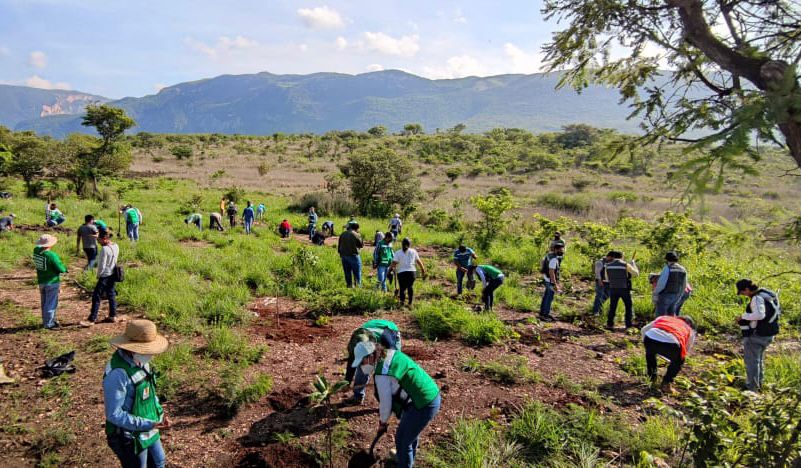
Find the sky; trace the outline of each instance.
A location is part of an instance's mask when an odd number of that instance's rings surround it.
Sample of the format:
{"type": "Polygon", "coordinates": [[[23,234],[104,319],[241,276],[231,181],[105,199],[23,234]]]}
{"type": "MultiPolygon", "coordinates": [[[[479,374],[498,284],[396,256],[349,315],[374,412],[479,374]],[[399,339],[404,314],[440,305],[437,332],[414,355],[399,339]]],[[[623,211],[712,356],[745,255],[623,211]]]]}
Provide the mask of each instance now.
{"type": "Polygon", "coordinates": [[[541,48],[557,25],[545,23],[540,12],[541,0],[515,0],[500,2],[476,0],[335,1],[317,2],[275,0],[161,0],[0,0],[0,83],[55,89],[72,89],[113,98],[153,94],[164,86],[221,75],[269,72],[278,74],[328,72],[356,74],[385,69],[398,69],[430,78],[451,78],[537,72],[541,67],[541,48]]]}

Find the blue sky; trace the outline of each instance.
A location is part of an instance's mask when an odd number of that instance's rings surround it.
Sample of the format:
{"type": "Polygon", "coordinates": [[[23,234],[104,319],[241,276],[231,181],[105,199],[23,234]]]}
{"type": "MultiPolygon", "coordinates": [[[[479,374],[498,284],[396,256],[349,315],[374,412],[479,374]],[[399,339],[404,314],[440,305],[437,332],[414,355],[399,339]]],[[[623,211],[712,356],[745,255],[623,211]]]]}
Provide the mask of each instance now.
{"type": "Polygon", "coordinates": [[[151,94],[164,86],[218,75],[261,72],[284,73],[342,72],[354,74],[383,69],[400,69],[431,78],[453,78],[472,75],[484,76],[505,73],[530,73],[540,70],[540,46],[549,39],[553,24],[545,24],[540,13],[541,2],[517,0],[504,2],[470,1],[339,1],[317,2],[261,0],[207,1],[161,0],[0,0],[0,83],[81,90],[114,98],[151,94]]]}

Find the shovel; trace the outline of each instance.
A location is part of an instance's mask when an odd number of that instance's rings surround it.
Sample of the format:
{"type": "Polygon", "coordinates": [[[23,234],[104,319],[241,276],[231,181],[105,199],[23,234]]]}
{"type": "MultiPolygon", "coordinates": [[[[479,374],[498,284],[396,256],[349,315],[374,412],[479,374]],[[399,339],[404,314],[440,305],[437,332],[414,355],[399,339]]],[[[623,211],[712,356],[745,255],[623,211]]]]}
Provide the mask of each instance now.
{"type": "Polygon", "coordinates": [[[380,439],[387,431],[386,427],[379,430],[370,446],[369,452],[362,450],[353,455],[349,461],[348,468],[368,468],[374,465],[377,460],[374,454],[374,450],[377,443],[380,439]]]}

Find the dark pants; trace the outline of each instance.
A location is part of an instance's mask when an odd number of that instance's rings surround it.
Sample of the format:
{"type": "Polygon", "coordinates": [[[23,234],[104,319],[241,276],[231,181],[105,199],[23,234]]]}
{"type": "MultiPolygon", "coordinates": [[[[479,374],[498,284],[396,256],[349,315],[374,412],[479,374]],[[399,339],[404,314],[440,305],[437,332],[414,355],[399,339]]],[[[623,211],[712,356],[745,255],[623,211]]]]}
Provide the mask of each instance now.
{"type": "Polygon", "coordinates": [[[487,285],[482,291],[482,300],[484,304],[485,311],[490,311],[493,309],[494,301],[494,293],[496,289],[502,285],[505,277],[501,275],[496,278],[489,281],[487,285]]]}
{"type": "Polygon", "coordinates": [[[654,382],[657,376],[657,354],[671,361],[664,376],[662,383],[667,384],[671,383],[681,369],[684,360],[681,356],[681,350],[680,345],[673,343],[667,343],[654,340],[647,336],[643,339],[646,352],[647,374],[650,380],[654,382]]]}
{"type": "Polygon", "coordinates": [[[289,229],[279,228],[279,233],[282,238],[288,238],[290,234],[290,230],[289,229]]]}
{"type": "Polygon", "coordinates": [[[231,228],[235,227],[236,223],[236,214],[231,214],[233,215],[228,215],[230,226],[231,228]]]}
{"type": "Polygon", "coordinates": [[[165,466],[165,459],[163,449],[159,440],[154,445],[140,453],[136,455],[133,439],[122,434],[107,435],[107,443],[117,457],[122,468],[161,468],[165,466]]]}
{"type": "Polygon", "coordinates": [[[92,302],[90,315],[88,319],[91,322],[97,321],[102,295],[106,295],[109,303],[109,317],[115,317],[117,308],[116,297],[115,282],[113,276],[99,278],[94,289],[92,296],[92,302]]]}
{"type": "Polygon", "coordinates": [[[545,316],[550,316],[552,304],[555,296],[555,290],[552,284],[546,281],[545,284],[545,289],[542,300],[540,308],[540,315],[545,316]]]}
{"type": "Polygon", "coordinates": [[[224,229],[219,219],[214,217],[210,217],[209,224],[209,229],[216,229],[219,231],[224,231],[224,229]]]}
{"type": "Polygon", "coordinates": [[[609,292],[610,304],[607,321],[608,328],[613,326],[618,303],[622,298],[625,308],[625,324],[626,328],[632,327],[633,311],[633,307],[630,289],[614,288],[610,288],[609,292]]]}
{"type": "Polygon", "coordinates": [[[463,290],[463,281],[466,275],[469,283],[473,280],[475,270],[470,267],[465,267],[469,269],[466,273],[463,269],[456,269],[457,289],[457,294],[462,294],[463,290]]]}
{"type": "Polygon", "coordinates": [[[401,304],[405,301],[407,290],[408,292],[408,304],[411,305],[413,301],[413,286],[415,279],[415,272],[411,271],[398,273],[399,296],[401,304]]]}
{"type": "Polygon", "coordinates": [[[96,262],[97,256],[97,247],[91,248],[85,248],[83,249],[86,256],[88,263],[84,270],[89,270],[94,268],[96,262]]]}

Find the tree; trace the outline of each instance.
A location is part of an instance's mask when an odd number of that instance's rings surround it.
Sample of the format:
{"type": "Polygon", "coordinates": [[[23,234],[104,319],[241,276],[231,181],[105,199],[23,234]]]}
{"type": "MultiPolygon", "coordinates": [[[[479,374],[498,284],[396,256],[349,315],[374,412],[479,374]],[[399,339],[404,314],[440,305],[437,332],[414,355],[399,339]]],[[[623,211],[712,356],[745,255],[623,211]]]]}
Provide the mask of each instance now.
{"type": "Polygon", "coordinates": [[[179,145],[171,148],[169,152],[179,160],[190,159],[193,155],[193,151],[191,147],[184,145],[179,145]]]}
{"type": "Polygon", "coordinates": [[[543,12],[547,17],[568,25],[553,35],[552,41],[544,46],[548,70],[564,70],[560,85],[568,84],[580,91],[592,82],[615,86],[634,107],[632,115],[642,117],[647,134],[637,145],[664,139],[692,143],[692,148],[709,149],[709,153],[688,162],[687,168],[699,177],[726,167],[742,167],[747,164],[738,159],[744,153],[757,160],[759,155],[750,148],[755,135],[759,141],[774,142],[788,149],[797,164],[801,168],[801,95],[796,68],[801,56],[801,11],[796,0],[709,0],[546,0],[543,12]],[[697,139],[691,134],[703,129],[712,133],[697,139]]]}
{"type": "Polygon", "coordinates": [[[569,149],[581,147],[590,146],[598,141],[599,135],[599,130],[587,124],[572,124],[570,125],[563,126],[562,131],[556,138],[556,142],[564,148],[569,149]]]}
{"type": "Polygon", "coordinates": [[[380,148],[370,152],[362,151],[351,153],[346,164],[340,166],[340,170],[349,183],[352,198],[357,203],[360,214],[372,214],[380,216],[386,215],[396,207],[402,210],[412,207],[420,192],[420,181],[415,172],[414,167],[409,159],[400,157],[392,150],[387,148],[380,148]]]}
{"type": "Polygon", "coordinates": [[[87,176],[92,179],[93,194],[99,194],[97,183],[99,177],[116,174],[130,167],[131,155],[129,146],[119,140],[126,130],[136,125],[135,121],[127,115],[123,109],[107,105],[88,105],[81,125],[95,127],[101,139],[101,145],[83,160],[87,176]]]}
{"type": "Polygon", "coordinates": [[[492,243],[505,229],[509,221],[503,217],[509,211],[515,208],[516,204],[510,191],[505,188],[494,189],[492,194],[485,196],[476,195],[470,198],[470,202],[482,215],[482,220],[477,227],[476,234],[476,240],[480,248],[485,251],[488,251],[492,243]]]}
{"type": "Polygon", "coordinates": [[[11,147],[12,158],[10,163],[8,172],[14,175],[21,177],[25,183],[27,196],[31,197],[37,195],[37,186],[34,182],[45,174],[46,169],[48,165],[50,153],[50,144],[47,140],[39,138],[31,132],[23,132],[22,134],[18,134],[11,147]]]}
{"type": "Polygon", "coordinates": [[[93,166],[95,162],[95,155],[97,150],[101,144],[99,139],[89,135],[75,133],[69,135],[65,140],[56,144],[54,154],[55,161],[54,165],[60,169],[58,175],[62,176],[68,179],[73,183],[76,193],[81,196],[86,195],[87,183],[92,178],[93,166]]]}
{"type": "Polygon", "coordinates": [[[386,135],[388,131],[386,127],[381,125],[378,125],[368,129],[367,133],[374,137],[381,137],[386,136],[386,135]]]}
{"type": "Polygon", "coordinates": [[[402,134],[406,136],[423,134],[424,132],[422,125],[418,123],[411,123],[404,125],[402,134]]]}

